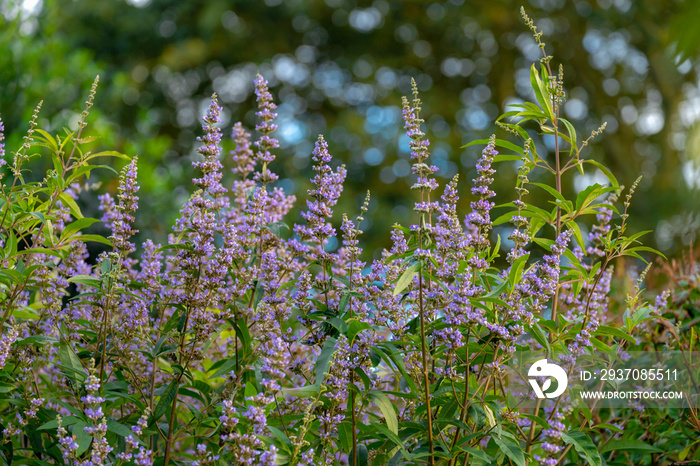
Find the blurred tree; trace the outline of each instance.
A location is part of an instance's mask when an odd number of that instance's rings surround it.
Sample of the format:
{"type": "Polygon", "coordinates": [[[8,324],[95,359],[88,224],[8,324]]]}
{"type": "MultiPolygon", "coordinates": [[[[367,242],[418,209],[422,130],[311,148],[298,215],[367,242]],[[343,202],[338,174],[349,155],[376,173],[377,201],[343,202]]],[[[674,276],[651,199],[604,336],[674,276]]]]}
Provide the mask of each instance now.
{"type": "MultiPolygon", "coordinates": [[[[464,209],[479,148],[459,149],[463,144],[498,132],[492,121],[511,103],[528,98],[529,67],[540,52],[511,1],[495,0],[487,3],[464,1],[255,0],[121,1],[99,2],[45,0],[41,9],[30,18],[36,25],[15,35],[16,42],[28,44],[15,58],[33,68],[31,84],[19,72],[3,69],[0,109],[14,105],[16,95],[55,97],[56,89],[79,89],[98,67],[104,84],[96,105],[114,124],[110,139],[122,152],[142,154],[140,174],[144,181],[139,228],[163,238],[188,191],[199,119],[212,91],[218,93],[226,109],[227,128],[240,119],[249,128],[255,127],[252,79],[259,72],[269,80],[280,107],[278,138],[282,144],[276,164],[281,186],[299,193],[306,189],[313,140],[318,133],[326,133],[332,154],[348,165],[349,179],[339,210],[356,213],[368,187],[373,195],[366,237],[370,247],[387,244],[390,223],[410,221],[413,201],[407,139],[402,134],[400,96],[410,92],[410,78],[415,76],[425,104],[423,113],[432,142],[433,162],[441,168],[442,183],[460,171],[464,209]]],[[[627,186],[641,173],[645,177],[633,203],[631,229],[656,229],[656,244],[665,251],[675,252],[700,226],[697,206],[700,174],[686,147],[699,113],[688,102],[699,98],[695,59],[678,58],[674,44],[686,45],[686,56],[698,56],[687,36],[687,4],[677,0],[606,0],[590,1],[532,0],[525,6],[542,30],[555,66],[563,62],[568,96],[565,115],[586,135],[607,121],[607,133],[583,154],[609,163],[627,186]]],[[[502,165],[496,182],[497,202],[509,202],[513,196],[514,166],[502,165]]],[[[601,178],[593,173],[564,180],[570,194],[601,178]]],[[[532,133],[541,152],[551,154],[554,142],[532,133]]]]}

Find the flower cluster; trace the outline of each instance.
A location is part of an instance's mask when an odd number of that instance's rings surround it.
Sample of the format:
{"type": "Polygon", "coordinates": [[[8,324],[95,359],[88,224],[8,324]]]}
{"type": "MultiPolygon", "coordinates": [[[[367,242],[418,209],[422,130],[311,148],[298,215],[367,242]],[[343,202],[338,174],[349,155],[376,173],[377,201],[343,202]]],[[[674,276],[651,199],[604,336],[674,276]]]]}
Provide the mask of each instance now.
{"type": "Polygon", "coordinates": [[[295,242],[300,252],[309,252],[314,259],[328,261],[323,248],[326,240],[335,235],[335,229],[327,222],[333,213],[332,208],[337,202],[342,191],[342,185],[347,173],[344,166],[340,166],[336,172],[328,165],[332,158],[328,151],[328,146],[322,135],[318,137],[312,158],[315,163],[314,168],[316,174],[312,180],[314,188],[308,191],[309,197],[313,200],[307,200],[308,211],[300,213],[306,221],[307,225],[295,225],[294,231],[298,235],[301,242],[308,241],[312,242],[315,246],[314,248],[307,247],[295,242]]]}
{"type": "Polygon", "coordinates": [[[0,167],[1,167],[7,163],[5,159],[4,160],[5,154],[4,130],[4,125],[1,118],[0,119],[0,167]]]}
{"type": "MultiPolygon", "coordinates": [[[[404,128],[410,141],[416,197],[413,225],[393,225],[389,247],[369,260],[361,247],[362,223],[370,205],[369,192],[357,216],[336,212],[347,175],[345,166],[334,161],[325,138],[320,134],[311,155],[314,173],[299,215],[304,220],[290,228],[285,221],[296,200],[281,189],[274,171],[276,106],[264,77],[254,79],[258,108],[257,140],[240,122],[231,128],[232,152],[224,154],[221,110],[215,94],[202,120],[193,193],[182,207],[165,247],[146,239],[138,248],[133,242],[139,189],[136,157],[122,170],[116,197],[105,194],[99,198],[105,224],[111,232],[111,250],[92,257],[85,241],[105,239],[75,230],[93,220],[77,219],[80,184],[66,183],[42,216],[33,211],[12,216],[42,225],[22,238],[28,248],[2,260],[3,316],[0,347],[0,382],[12,380],[12,401],[5,410],[13,416],[3,420],[5,442],[27,442],[18,436],[26,431],[49,437],[52,460],[85,466],[127,463],[143,466],[166,464],[330,465],[351,463],[354,455],[366,455],[379,465],[418,451],[422,456],[459,445],[482,459],[493,456],[493,444],[520,437],[539,464],[555,465],[566,452],[561,435],[570,426],[572,400],[543,404],[544,423],[520,415],[505,388],[505,364],[521,349],[567,348],[566,364],[590,350],[601,327],[616,318],[609,305],[612,280],[610,236],[614,233],[614,196],[590,208],[597,218],[584,245],[575,216],[526,204],[530,172],[546,163],[536,157],[533,141],[526,140],[515,188],[517,196],[497,222],[492,220],[495,166],[499,148],[512,146],[491,136],[476,161],[477,176],[466,189],[457,175],[445,184],[440,197],[421,116],[422,104],[413,81],[413,100],[403,99],[404,128]],[[470,213],[460,213],[460,193],[471,194],[470,213]],[[226,185],[224,166],[232,166],[233,182],[226,185]],[[512,231],[498,226],[510,219],[512,231]]],[[[0,232],[4,250],[19,249],[17,235],[0,232]]],[[[668,295],[661,295],[648,314],[661,317],[668,295]]]]}
{"type": "Polygon", "coordinates": [[[101,202],[101,209],[104,213],[102,220],[112,232],[112,240],[115,248],[124,258],[135,250],[134,245],[128,240],[139,231],[133,230],[131,226],[135,219],[133,215],[136,211],[138,207],[138,198],[135,193],[140,189],[136,181],[137,175],[137,157],[134,157],[132,161],[122,172],[120,178],[118,200],[117,206],[109,194],[101,195],[99,198],[101,202]]]}
{"type": "Polygon", "coordinates": [[[148,425],[148,418],[151,414],[149,408],[147,408],[139,419],[136,425],[131,427],[133,434],[125,437],[126,450],[117,454],[117,459],[127,462],[133,460],[135,465],[140,466],[153,466],[153,454],[152,450],[146,448],[139,442],[138,438],[142,436],[148,425]]]}
{"type": "Polygon", "coordinates": [[[268,164],[274,161],[275,157],[269,150],[279,147],[279,143],[276,139],[271,137],[269,134],[276,130],[277,125],[271,122],[278,116],[275,112],[277,106],[273,102],[272,96],[268,89],[268,83],[262,76],[258,75],[255,80],[255,91],[259,107],[259,111],[255,114],[261,119],[261,123],[256,126],[256,130],[260,132],[262,136],[255,144],[258,150],[255,154],[255,160],[262,165],[261,171],[255,174],[254,179],[265,184],[273,182],[278,179],[277,175],[268,170],[268,164]]]}
{"type": "MultiPolygon", "coordinates": [[[[493,159],[498,153],[495,148],[495,134],[484,149],[481,157],[477,162],[477,169],[479,177],[474,180],[474,185],[471,189],[472,194],[479,199],[471,203],[472,212],[467,217],[465,221],[467,228],[470,232],[470,239],[471,243],[477,251],[482,251],[488,247],[489,243],[489,233],[492,227],[490,216],[490,211],[494,207],[495,203],[489,200],[496,195],[490,188],[495,171],[491,166],[493,159]]],[[[478,268],[485,266],[485,261],[481,258],[474,258],[472,265],[478,268]]]]}
{"type": "Polygon", "coordinates": [[[407,98],[403,97],[403,117],[405,124],[406,134],[410,139],[411,159],[413,160],[412,171],[418,178],[412,187],[420,192],[419,199],[415,206],[416,211],[423,214],[429,214],[435,210],[436,204],[430,202],[430,193],[438,187],[435,178],[431,176],[439,170],[435,165],[427,165],[429,140],[424,139],[425,134],[421,131],[421,125],[424,120],[420,118],[421,105],[415,80],[412,81],[413,94],[414,98],[410,104],[407,98]]]}

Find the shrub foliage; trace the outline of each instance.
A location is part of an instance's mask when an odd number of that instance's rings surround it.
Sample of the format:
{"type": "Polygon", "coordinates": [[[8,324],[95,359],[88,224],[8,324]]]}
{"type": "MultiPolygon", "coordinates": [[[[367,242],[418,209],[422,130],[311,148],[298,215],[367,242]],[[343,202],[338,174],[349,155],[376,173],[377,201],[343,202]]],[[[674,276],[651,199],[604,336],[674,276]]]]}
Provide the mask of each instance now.
{"type": "MultiPolygon", "coordinates": [[[[503,367],[515,350],[535,348],[567,354],[563,365],[594,349],[628,349],[650,343],[648,321],[662,318],[666,295],[649,305],[637,288],[625,303],[611,301],[612,265],[625,255],[640,259],[652,251],[625,230],[634,185],[625,191],[603,165],[586,157],[585,148],[603,128],[584,140],[559,112],[565,97],[562,68],[554,74],[547,54],[530,72],[534,100],[502,115],[497,123],[510,138],[473,141],[483,148],[471,188],[471,210],[465,215],[455,209],[460,191],[457,177],[441,189],[435,180],[417,90],[402,103],[406,134],[410,137],[415,185],[415,225],[393,227],[391,248],[369,264],[361,247],[361,225],[369,200],[333,227],[333,210],[342,192],[346,169],[334,163],[326,140],[319,135],[313,154],[315,176],[302,209],[303,224],[283,223],[296,200],[275,185],[275,104],[262,76],[255,79],[259,122],[255,141],[240,123],[233,126],[232,181],[224,181],[218,103],[215,95],[203,121],[196,190],[184,205],[166,246],[146,240],[136,253],[133,224],[138,205],[137,158],[132,158],[120,175],[117,196],[99,195],[103,219],[83,217],[77,194],[97,188],[87,182],[100,157],[126,157],[116,152],[91,152],[95,142],[86,129],[97,80],[76,130],[53,135],[36,127],[37,108],[28,133],[5,170],[0,201],[0,304],[3,316],[0,349],[1,456],[3,463],[100,465],[237,464],[273,465],[366,464],[547,464],[613,461],[620,452],[597,449],[614,438],[647,430],[646,444],[629,444],[621,460],[645,462],[663,441],[682,446],[686,458],[698,448],[686,442],[692,423],[661,418],[664,435],[640,414],[635,431],[626,434],[619,413],[593,411],[567,400],[538,404],[534,414],[524,414],[503,384],[503,367]],[[516,198],[496,208],[490,187],[499,162],[517,165],[516,198]],[[603,172],[609,183],[591,185],[571,200],[562,195],[562,176],[570,170],[603,172]],[[50,157],[54,166],[40,182],[26,179],[28,165],[34,157],[50,157]],[[552,155],[541,156],[527,133],[534,130],[552,136],[556,147],[552,155]],[[552,199],[546,206],[528,203],[528,189],[544,190],[552,199]],[[110,251],[91,258],[85,243],[103,242],[110,251]],[[112,231],[108,238],[87,232],[100,220],[112,231]],[[493,227],[511,224],[507,238],[494,234],[493,227]],[[623,324],[614,311],[625,309],[623,324]],[[340,248],[328,247],[336,237],[340,248]]],[[[544,52],[540,33],[523,13],[544,52]]]]}

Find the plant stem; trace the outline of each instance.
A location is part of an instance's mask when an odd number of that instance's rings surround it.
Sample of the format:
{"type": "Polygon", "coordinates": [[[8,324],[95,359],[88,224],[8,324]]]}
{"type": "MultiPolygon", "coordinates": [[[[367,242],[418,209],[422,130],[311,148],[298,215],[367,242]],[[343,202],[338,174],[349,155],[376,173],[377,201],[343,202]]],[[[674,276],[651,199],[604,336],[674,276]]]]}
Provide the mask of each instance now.
{"type": "MultiPolygon", "coordinates": [[[[172,445],[173,439],[173,435],[174,421],[176,416],[177,400],[177,394],[178,386],[174,389],[176,390],[175,397],[172,404],[170,415],[170,419],[168,425],[168,431],[166,440],[165,453],[163,462],[163,466],[168,466],[170,458],[170,453],[172,445]]],[[[179,385],[180,380],[182,376],[182,373],[177,376],[177,385],[179,385]]]]}
{"type": "Polygon", "coordinates": [[[354,373],[352,370],[350,373],[351,395],[351,413],[352,435],[352,466],[357,466],[357,437],[356,422],[355,403],[354,380],[354,373]]]}
{"type": "Polygon", "coordinates": [[[428,430],[429,440],[429,450],[430,454],[428,458],[428,463],[430,466],[434,465],[434,444],[432,422],[432,413],[430,401],[430,393],[428,369],[426,345],[425,319],[423,298],[422,281],[422,270],[419,270],[419,309],[421,333],[421,351],[423,371],[425,400],[427,411],[428,430]]]}
{"type": "Polygon", "coordinates": [[[107,293],[107,301],[103,309],[102,334],[102,350],[100,362],[100,383],[104,385],[104,372],[106,357],[107,332],[108,328],[109,318],[109,311],[111,307],[111,303],[113,283],[113,277],[108,275],[109,282],[107,293]]]}
{"type": "MultiPolygon", "coordinates": [[[[460,416],[460,421],[465,422],[467,411],[467,407],[470,384],[469,369],[469,350],[468,346],[470,333],[469,331],[465,345],[465,385],[463,401],[462,408],[460,416]]],[[[461,427],[458,426],[454,436],[450,450],[454,449],[456,445],[459,438],[460,434],[461,427]]],[[[449,466],[454,466],[457,456],[456,456],[450,460],[449,466]]]]}
{"type": "Polygon", "coordinates": [[[234,330],[236,335],[235,340],[235,363],[236,373],[238,373],[239,369],[239,364],[238,341],[238,331],[237,333],[238,325],[238,311],[236,303],[234,301],[234,319],[236,326],[234,330]]]}
{"type": "MultiPolygon", "coordinates": [[[[529,433],[529,437],[527,440],[526,452],[529,454],[531,453],[534,437],[535,427],[535,423],[534,420],[531,424],[529,433]]],[[[537,416],[538,415],[541,404],[541,399],[538,398],[535,409],[535,416],[537,416]]]]}
{"type": "MultiPolygon", "coordinates": [[[[561,180],[563,172],[561,168],[558,127],[559,106],[555,95],[552,99],[555,113],[555,118],[553,122],[555,145],[555,160],[556,190],[561,196],[562,192],[562,184],[561,180]]],[[[558,306],[559,301],[558,297],[559,291],[559,283],[557,282],[553,298],[552,305],[551,319],[554,321],[556,326],[558,306]]],[[[561,231],[561,207],[557,204],[556,227],[555,235],[559,235],[561,231]]]]}
{"type": "MultiPolygon", "coordinates": [[[[168,428],[163,466],[168,466],[170,458],[170,453],[173,440],[173,430],[176,413],[177,404],[178,400],[177,393],[180,381],[186,369],[186,365],[189,363],[190,357],[188,359],[184,367],[183,365],[185,349],[185,338],[190,315],[190,310],[189,306],[186,310],[186,314],[185,319],[180,337],[178,363],[181,367],[181,371],[177,378],[177,385],[175,389],[175,396],[173,400],[168,428]]],[[[197,280],[197,290],[199,287],[199,280],[197,280]]],[[[191,351],[194,352],[194,344],[191,351]]],[[[201,273],[201,267],[199,272],[201,273]]]]}

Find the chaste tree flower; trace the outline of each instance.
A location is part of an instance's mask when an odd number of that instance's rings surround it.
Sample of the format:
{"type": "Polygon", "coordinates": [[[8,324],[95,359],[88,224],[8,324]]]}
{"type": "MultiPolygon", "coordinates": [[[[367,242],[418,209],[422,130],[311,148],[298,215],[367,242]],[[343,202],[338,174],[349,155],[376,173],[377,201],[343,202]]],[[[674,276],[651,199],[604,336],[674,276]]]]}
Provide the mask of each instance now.
{"type": "Polygon", "coordinates": [[[320,134],[311,158],[315,163],[313,168],[316,174],[311,180],[314,187],[307,192],[310,198],[307,202],[308,210],[301,213],[307,224],[294,226],[294,231],[298,236],[301,242],[310,242],[314,245],[306,248],[295,241],[294,245],[301,252],[309,252],[312,260],[318,259],[325,263],[332,259],[325,252],[324,247],[327,240],[335,235],[336,231],[328,222],[333,213],[333,207],[337,204],[347,172],[343,164],[335,172],[329,165],[333,157],[328,153],[328,144],[320,134]]]}
{"type": "Polygon", "coordinates": [[[6,160],[4,159],[5,155],[5,145],[4,138],[5,140],[4,134],[4,130],[5,130],[3,122],[1,118],[0,119],[0,167],[1,167],[7,164],[6,160]]]}
{"type": "MultiPolygon", "coordinates": [[[[495,203],[489,200],[496,195],[490,188],[495,171],[491,166],[493,159],[498,153],[495,148],[495,135],[492,135],[488,144],[484,149],[481,157],[477,163],[477,169],[479,177],[473,181],[475,186],[471,188],[471,193],[479,199],[471,203],[472,212],[467,217],[465,222],[470,233],[470,241],[476,251],[481,252],[485,250],[489,244],[489,233],[492,227],[490,216],[490,210],[494,207],[495,203]]],[[[476,268],[484,268],[486,264],[484,259],[480,257],[473,257],[471,265],[476,268]]]]}
{"type": "Polygon", "coordinates": [[[258,149],[255,154],[255,162],[261,164],[261,171],[254,174],[254,180],[263,183],[263,185],[276,181],[279,177],[268,170],[268,164],[274,161],[275,157],[269,150],[279,148],[279,142],[269,135],[276,130],[277,126],[273,121],[277,116],[275,112],[277,106],[273,102],[272,96],[268,89],[268,82],[259,74],[255,79],[255,92],[259,107],[259,111],[255,113],[262,121],[255,127],[262,135],[261,140],[256,141],[255,145],[258,149]]]}

